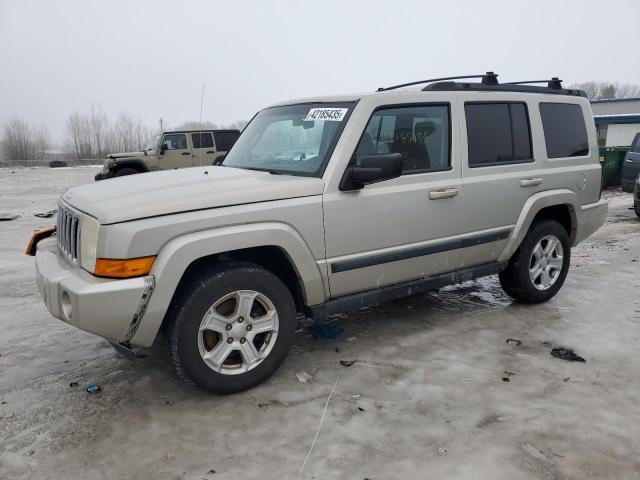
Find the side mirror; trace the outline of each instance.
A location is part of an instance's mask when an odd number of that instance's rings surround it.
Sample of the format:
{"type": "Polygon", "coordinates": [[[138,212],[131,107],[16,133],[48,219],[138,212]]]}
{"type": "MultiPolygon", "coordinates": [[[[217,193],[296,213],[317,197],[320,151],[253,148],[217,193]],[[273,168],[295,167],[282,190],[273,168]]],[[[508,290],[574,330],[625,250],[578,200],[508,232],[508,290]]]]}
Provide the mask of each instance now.
{"type": "Polygon", "coordinates": [[[159,151],[160,155],[164,155],[165,151],[168,150],[168,145],[167,143],[163,143],[162,145],[161,143],[160,149],[159,151]]]}
{"type": "Polygon", "coordinates": [[[225,153],[216,158],[213,163],[214,166],[218,166],[223,164],[222,163],[224,160],[227,154],[225,153]]]}
{"type": "Polygon", "coordinates": [[[349,168],[341,184],[340,190],[350,190],[361,189],[366,185],[383,181],[399,177],[402,173],[403,161],[402,154],[398,153],[392,153],[388,154],[377,154],[366,156],[360,160],[360,165],[354,165],[349,168]]]}

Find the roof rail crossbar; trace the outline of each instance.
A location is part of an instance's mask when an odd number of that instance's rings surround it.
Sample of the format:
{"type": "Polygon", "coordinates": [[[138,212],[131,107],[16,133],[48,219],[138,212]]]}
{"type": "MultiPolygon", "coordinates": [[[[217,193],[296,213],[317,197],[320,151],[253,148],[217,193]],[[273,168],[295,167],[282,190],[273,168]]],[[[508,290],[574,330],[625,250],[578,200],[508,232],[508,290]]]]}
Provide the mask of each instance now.
{"type": "Polygon", "coordinates": [[[547,83],[548,88],[558,89],[562,89],[562,80],[557,77],[553,77],[549,80],[538,80],[526,81],[506,82],[503,84],[517,85],[526,84],[543,83],[547,83]]]}
{"type": "Polygon", "coordinates": [[[457,76],[436,78],[401,84],[388,87],[381,87],[377,89],[378,92],[387,91],[405,87],[427,83],[451,80],[465,79],[478,78],[482,78],[482,83],[488,85],[497,85],[498,83],[497,79],[498,75],[493,72],[487,72],[484,74],[475,75],[457,76]]]}

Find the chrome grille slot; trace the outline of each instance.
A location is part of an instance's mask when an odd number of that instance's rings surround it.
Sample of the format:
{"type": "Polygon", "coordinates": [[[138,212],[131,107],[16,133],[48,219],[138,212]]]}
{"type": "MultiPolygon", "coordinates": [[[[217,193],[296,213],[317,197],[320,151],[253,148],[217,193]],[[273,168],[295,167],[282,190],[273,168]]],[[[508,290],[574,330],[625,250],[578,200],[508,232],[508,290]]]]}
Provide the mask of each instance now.
{"type": "Polygon", "coordinates": [[[81,214],[74,211],[60,202],[58,210],[57,227],[58,247],[60,252],[73,264],[77,264],[79,256],[80,232],[81,214]]]}

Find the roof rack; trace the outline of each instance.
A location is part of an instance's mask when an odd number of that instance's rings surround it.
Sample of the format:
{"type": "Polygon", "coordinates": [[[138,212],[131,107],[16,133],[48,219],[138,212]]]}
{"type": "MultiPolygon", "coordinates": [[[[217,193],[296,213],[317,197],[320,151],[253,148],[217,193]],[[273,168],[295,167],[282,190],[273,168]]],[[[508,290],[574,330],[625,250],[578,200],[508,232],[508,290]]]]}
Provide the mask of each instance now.
{"type": "Polygon", "coordinates": [[[565,95],[579,96],[586,97],[585,91],[574,89],[566,89],[562,87],[562,81],[557,77],[553,77],[549,80],[540,80],[509,82],[500,84],[497,79],[498,75],[490,70],[484,74],[436,78],[406,83],[384,88],[382,87],[377,89],[378,92],[382,92],[419,84],[428,83],[421,91],[491,91],[512,92],[541,93],[565,95]],[[463,82],[456,82],[451,80],[473,79],[474,78],[481,78],[481,82],[477,83],[463,82]],[[546,86],[542,86],[528,85],[537,83],[546,83],[546,86]]]}
{"type": "Polygon", "coordinates": [[[505,84],[512,85],[532,84],[539,83],[547,83],[547,88],[562,89],[562,80],[557,77],[553,77],[549,80],[539,80],[525,81],[509,82],[505,82],[505,84]]]}
{"type": "Polygon", "coordinates": [[[426,83],[438,82],[442,81],[463,79],[480,78],[482,79],[482,84],[491,85],[498,85],[497,77],[498,75],[493,72],[486,72],[485,74],[458,76],[436,78],[401,84],[396,85],[388,87],[381,87],[377,89],[378,92],[387,91],[405,87],[410,86],[426,83]]]}

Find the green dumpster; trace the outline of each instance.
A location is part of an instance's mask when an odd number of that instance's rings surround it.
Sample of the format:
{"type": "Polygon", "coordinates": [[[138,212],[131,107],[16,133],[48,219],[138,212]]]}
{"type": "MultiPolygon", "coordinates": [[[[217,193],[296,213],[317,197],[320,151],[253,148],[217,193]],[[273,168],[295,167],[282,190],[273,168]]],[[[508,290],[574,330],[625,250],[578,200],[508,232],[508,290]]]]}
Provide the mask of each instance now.
{"type": "Polygon", "coordinates": [[[603,171],[603,186],[607,187],[612,186],[617,186],[621,184],[621,170],[625,155],[629,149],[629,147],[605,147],[600,149],[600,160],[603,171]]]}

